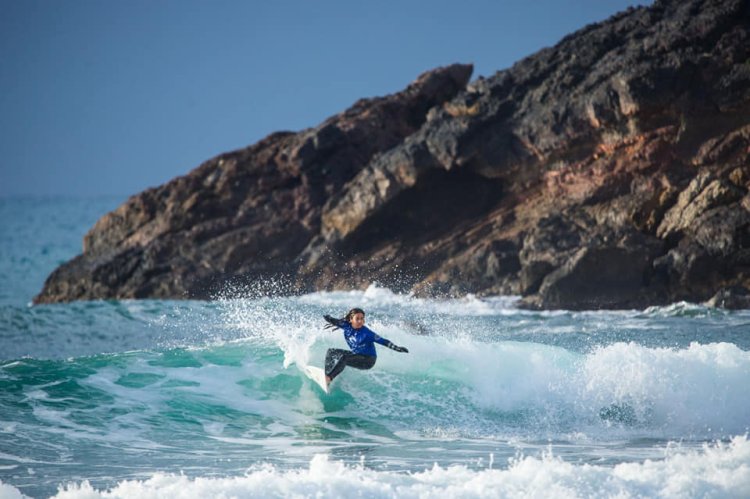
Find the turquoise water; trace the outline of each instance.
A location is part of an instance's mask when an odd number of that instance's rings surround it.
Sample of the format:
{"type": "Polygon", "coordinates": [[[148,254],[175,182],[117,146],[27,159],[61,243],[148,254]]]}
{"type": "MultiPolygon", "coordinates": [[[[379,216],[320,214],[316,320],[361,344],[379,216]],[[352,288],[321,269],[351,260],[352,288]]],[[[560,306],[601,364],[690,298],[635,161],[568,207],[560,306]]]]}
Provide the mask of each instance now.
{"type": "Polygon", "coordinates": [[[2,237],[0,313],[0,497],[103,497],[173,497],[177,491],[190,497],[328,496],[333,497],[507,496],[742,497],[750,494],[750,396],[750,313],[721,311],[685,303],[639,311],[601,312],[531,312],[515,309],[512,298],[428,300],[397,294],[373,284],[366,291],[319,293],[296,297],[243,298],[242,291],[230,290],[212,302],[154,301],[107,301],[31,307],[27,305],[53,267],[78,253],[82,236],[99,216],[123,200],[111,198],[83,199],[0,199],[2,237]],[[342,335],[323,330],[322,314],[338,315],[355,305],[366,309],[369,327],[411,351],[406,355],[381,348],[377,365],[370,371],[345,370],[327,396],[298,370],[301,364],[321,365],[327,347],[344,347],[342,335]]]}

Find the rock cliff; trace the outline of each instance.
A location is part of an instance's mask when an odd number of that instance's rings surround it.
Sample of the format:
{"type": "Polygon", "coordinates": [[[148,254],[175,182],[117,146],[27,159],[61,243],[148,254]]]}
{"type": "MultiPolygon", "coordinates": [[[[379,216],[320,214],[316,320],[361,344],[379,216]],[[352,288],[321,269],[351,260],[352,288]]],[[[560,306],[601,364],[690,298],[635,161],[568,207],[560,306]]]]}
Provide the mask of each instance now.
{"type": "Polygon", "coordinates": [[[142,192],[99,220],[85,237],[83,254],[55,270],[36,299],[37,303],[98,298],[209,298],[229,284],[285,283],[276,293],[363,287],[374,280],[395,290],[434,295],[519,294],[525,307],[551,309],[636,308],[682,300],[703,301],[726,307],[750,307],[750,4],[744,0],[670,0],[627,11],[586,28],[488,78],[470,81],[472,67],[460,64],[428,71],[400,93],[361,101],[317,127],[296,133],[278,132],[247,148],[221,155],[162,186],[142,192]]]}

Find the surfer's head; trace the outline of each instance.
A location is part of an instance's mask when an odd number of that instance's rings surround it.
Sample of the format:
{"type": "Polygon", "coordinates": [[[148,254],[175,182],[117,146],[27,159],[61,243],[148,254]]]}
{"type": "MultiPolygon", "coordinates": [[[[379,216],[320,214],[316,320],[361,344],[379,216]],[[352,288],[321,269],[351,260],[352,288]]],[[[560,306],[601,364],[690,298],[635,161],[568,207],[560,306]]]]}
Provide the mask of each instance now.
{"type": "Polygon", "coordinates": [[[345,315],[345,320],[351,324],[354,329],[359,329],[364,325],[365,319],[365,312],[360,308],[353,308],[345,315]]]}

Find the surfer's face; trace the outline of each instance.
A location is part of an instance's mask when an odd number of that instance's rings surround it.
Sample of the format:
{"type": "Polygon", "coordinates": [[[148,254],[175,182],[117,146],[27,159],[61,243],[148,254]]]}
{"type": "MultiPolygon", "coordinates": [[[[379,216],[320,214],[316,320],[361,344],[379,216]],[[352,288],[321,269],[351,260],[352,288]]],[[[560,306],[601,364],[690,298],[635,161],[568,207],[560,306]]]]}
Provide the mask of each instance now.
{"type": "Polygon", "coordinates": [[[356,313],[350,317],[350,323],[354,329],[358,329],[362,327],[364,325],[365,321],[364,314],[360,313],[356,313]]]}

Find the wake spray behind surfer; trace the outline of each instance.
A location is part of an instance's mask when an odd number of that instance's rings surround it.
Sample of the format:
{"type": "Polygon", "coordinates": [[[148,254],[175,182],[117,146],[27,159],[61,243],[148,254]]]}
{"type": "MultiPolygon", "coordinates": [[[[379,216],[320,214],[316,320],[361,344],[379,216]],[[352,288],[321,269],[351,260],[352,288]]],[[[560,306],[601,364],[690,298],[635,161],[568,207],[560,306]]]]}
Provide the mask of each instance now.
{"type": "Polygon", "coordinates": [[[343,330],[345,339],[351,350],[337,349],[328,349],[325,360],[325,368],[326,382],[330,384],[333,379],[341,373],[346,366],[364,370],[372,368],[375,364],[377,356],[374,343],[378,343],[398,352],[409,353],[407,348],[398,346],[386,339],[379,336],[364,325],[365,319],[365,312],[359,308],[353,308],[341,320],[328,315],[323,316],[328,323],[324,328],[339,328],[343,330]]]}

